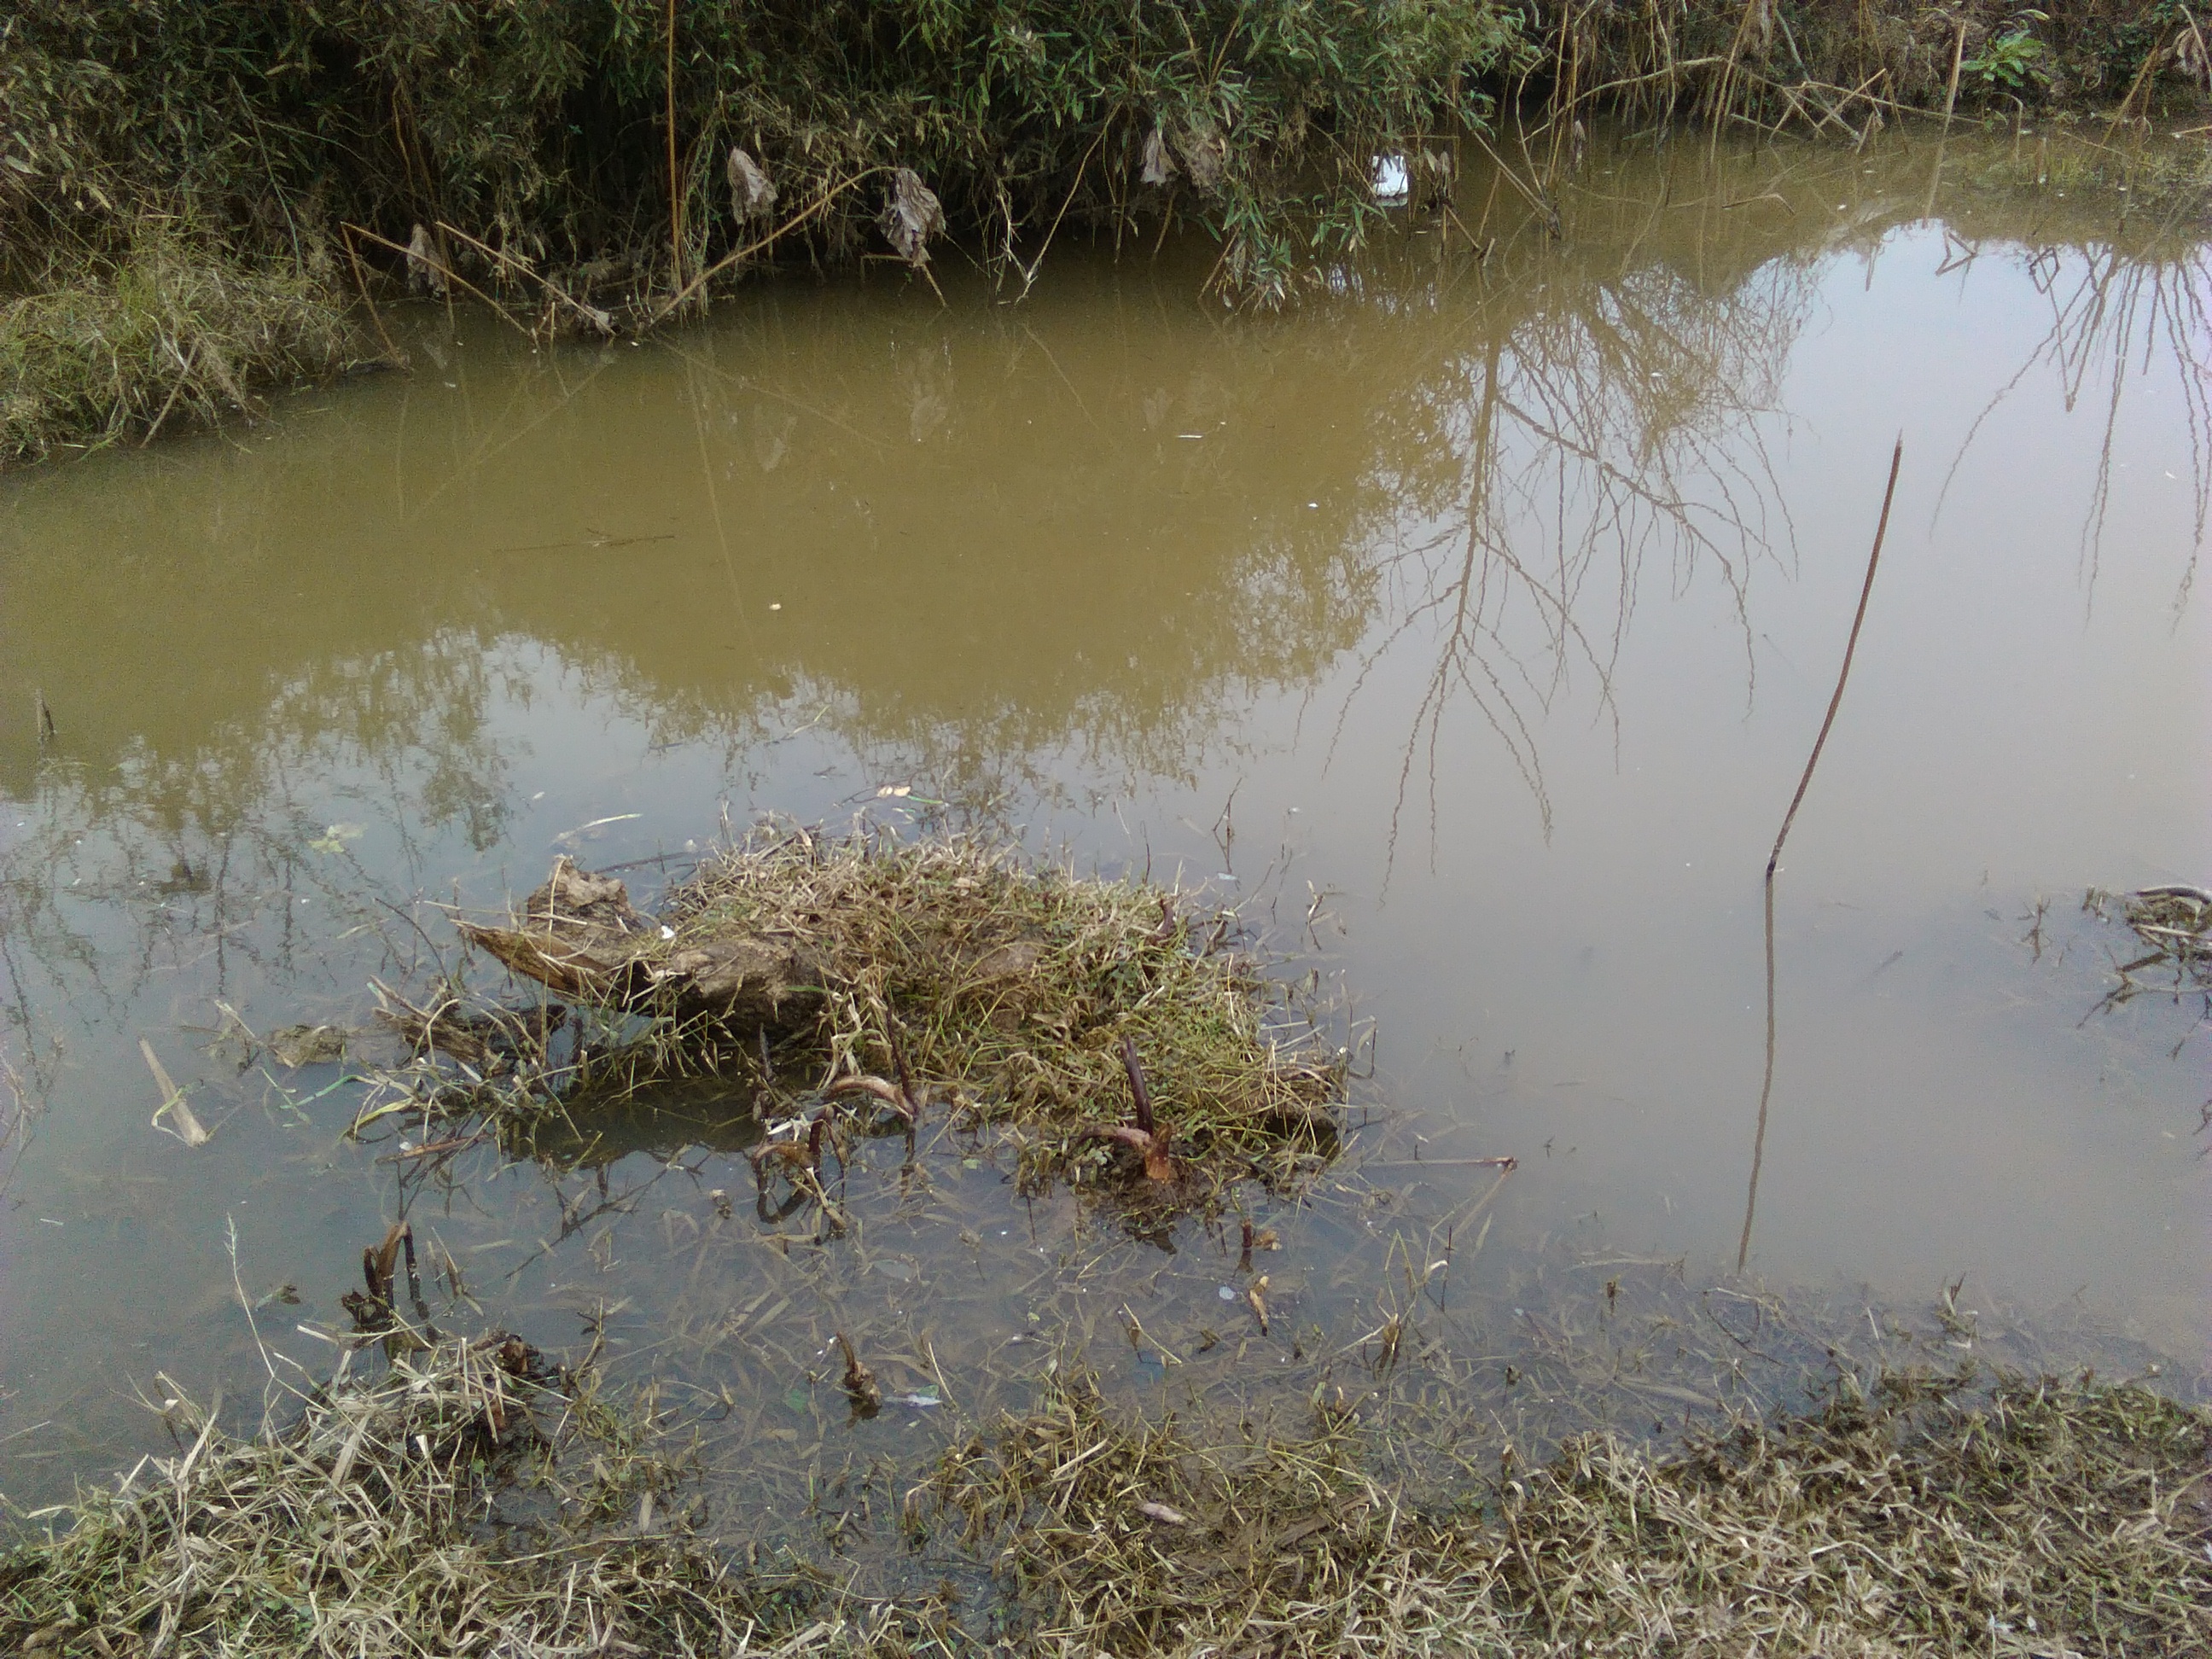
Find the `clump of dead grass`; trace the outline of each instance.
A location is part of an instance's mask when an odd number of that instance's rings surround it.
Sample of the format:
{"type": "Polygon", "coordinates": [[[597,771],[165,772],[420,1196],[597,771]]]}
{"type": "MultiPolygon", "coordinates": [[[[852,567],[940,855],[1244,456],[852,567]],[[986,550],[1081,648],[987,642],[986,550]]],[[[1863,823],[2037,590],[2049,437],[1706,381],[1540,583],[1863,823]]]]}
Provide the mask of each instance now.
{"type": "Polygon", "coordinates": [[[0,457],[41,458],[65,441],[95,447],[123,437],[252,410],[256,388],[329,376],[365,355],[341,305],[321,283],[294,268],[246,262],[173,226],[149,217],[118,256],[90,258],[53,273],[36,291],[0,301],[0,457]]]}
{"type": "MultiPolygon", "coordinates": [[[[709,1074],[750,1081],[761,1117],[799,1125],[836,1100],[885,1101],[909,1118],[945,1112],[963,1127],[1002,1126],[1021,1136],[1032,1173],[1096,1174],[1119,1160],[1171,1182],[1212,1164],[1296,1157],[1334,1141],[1331,1105],[1344,1083],[1341,1060],[1289,1012],[1232,915],[1141,879],[1110,880],[1032,863],[1016,848],[965,836],[914,842],[765,830],[709,856],[650,919],[631,911],[620,889],[559,869],[512,928],[465,927],[467,938],[595,1008],[605,1041],[575,1035],[574,1064],[515,1063],[496,1081],[473,1070],[462,1087],[434,1083],[420,1066],[393,1085],[447,1115],[474,1111],[514,1125],[581,1110],[680,1077],[709,1074]],[[701,986],[736,959],[766,964],[722,1014],[703,1012],[701,986]],[[560,933],[562,892],[600,894],[589,929],[560,933]],[[1138,1078],[1158,1116],[1156,1137],[1136,1099],[1138,1078]]],[[[445,1026],[460,1018],[450,986],[439,994],[445,1026]]],[[[451,1046],[433,1020],[418,1053],[451,1046]]]]}
{"type": "Polygon", "coordinates": [[[1417,1516],[1359,1470],[1350,1422],[1324,1408],[1310,1438],[1203,1443],[1170,1423],[1149,1427],[1117,1415],[1076,1371],[1042,1409],[957,1449],[915,1501],[960,1519],[970,1546],[988,1548],[1034,1650],[1122,1653],[1714,1655],[2201,1654],[2211,1640],[2211,1426],[2204,1414],[2142,1389],[2027,1378],[1885,1375],[1869,1395],[1844,1385],[1820,1410],[1699,1434],[1664,1460],[1605,1436],[1572,1442],[1552,1464],[1524,1473],[1510,1462],[1463,1514],[1417,1516]]]}
{"type": "MultiPolygon", "coordinates": [[[[744,1580],[669,1523],[678,1468],[628,1413],[597,1396],[590,1376],[545,1372],[516,1338],[447,1340],[397,1355],[381,1376],[347,1379],[308,1398],[290,1426],[246,1440],[222,1432],[210,1414],[180,1399],[166,1408],[182,1449],[175,1457],[144,1461],[114,1488],[85,1494],[61,1531],[0,1556],[0,1647],[28,1654],[100,1656],[499,1654],[508,1659],[585,1652],[762,1652],[746,1643],[766,1627],[790,1632],[811,1600],[806,1581],[744,1580]]],[[[835,1616],[815,1621],[805,1650],[835,1654],[854,1644],[855,1626],[835,1616]]]]}
{"type": "Polygon", "coordinates": [[[1218,910],[1193,914],[1184,896],[1139,879],[1109,880],[1030,864],[1017,850],[965,836],[909,844],[855,838],[829,842],[801,832],[755,837],[711,859],[672,895],[667,918],[682,943],[732,929],[806,939],[829,967],[821,1008],[788,1052],[821,1062],[830,1073],[895,1069],[902,1057],[920,1078],[948,1083],[965,1116],[1059,1127],[1121,1121],[1133,1109],[1121,1043],[1133,1041],[1152,1094],[1182,1139],[1248,1147],[1297,1128],[1327,1127],[1326,1103],[1340,1082],[1334,1064],[1309,1043],[1268,1031],[1268,984],[1255,957],[1235,947],[1236,918],[1218,910]]]}

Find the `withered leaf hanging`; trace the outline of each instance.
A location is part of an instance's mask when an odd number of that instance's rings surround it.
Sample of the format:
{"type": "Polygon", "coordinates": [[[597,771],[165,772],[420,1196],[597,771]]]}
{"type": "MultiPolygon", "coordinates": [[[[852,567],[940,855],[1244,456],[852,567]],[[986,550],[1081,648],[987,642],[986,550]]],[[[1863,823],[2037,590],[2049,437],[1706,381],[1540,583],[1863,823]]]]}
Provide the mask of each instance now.
{"type": "Polygon", "coordinates": [[[418,222],[414,225],[406,256],[410,287],[412,291],[443,297],[447,292],[447,281],[435,247],[425,226],[418,222]]]}
{"type": "Polygon", "coordinates": [[[739,222],[750,222],[768,217],[778,198],[778,190],[760,166],[743,148],[732,146],[727,157],[727,174],[734,215],[739,222]]]}
{"type": "Polygon", "coordinates": [[[895,169],[892,186],[878,222],[885,238],[901,258],[917,269],[929,262],[926,242],[945,230],[945,222],[940,201],[914,170],[902,167],[895,169]]]}
{"type": "Polygon", "coordinates": [[[1178,171],[1167,142],[1164,128],[1157,123],[1145,140],[1142,149],[1140,179],[1142,183],[1150,185],[1162,185],[1172,181],[1178,171]]]}

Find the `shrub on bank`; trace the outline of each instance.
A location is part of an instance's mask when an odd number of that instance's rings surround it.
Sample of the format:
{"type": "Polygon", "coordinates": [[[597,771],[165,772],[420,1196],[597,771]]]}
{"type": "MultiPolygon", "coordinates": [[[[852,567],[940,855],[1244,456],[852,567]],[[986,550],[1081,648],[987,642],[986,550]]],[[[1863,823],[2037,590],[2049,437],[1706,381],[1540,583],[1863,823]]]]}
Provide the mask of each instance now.
{"type": "Polygon", "coordinates": [[[845,255],[871,246],[893,167],[908,167],[940,199],[953,232],[991,247],[1036,248],[1064,216],[1137,222],[1170,210],[1204,222],[1228,240],[1225,275],[1237,289],[1282,292],[1306,258],[1357,240],[1368,218],[1372,154],[1484,113],[1483,81],[1517,49],[1518,18],[1487,0],[1297,0],[1231,7],[1198,0],[1072,0],[1026,4],[993,0],[732,0],[671,7],[641,0],[589,7],[514,7],[483,1],[179,5],[33,0],[0,37],[0,214],[30,237],[85,237],[141,201],[185,198],[236,246],[283,252],[347,221],[404,245],[414,224],[447,224],[509,255],[574,270],[669,281],[836,193],[802,228],[812,252],[845,255]]]}
{"type": "Polygon", "coordinates": [[[302,362],[330,363],[333,309],[382,274],[526,295],[550,322],[607,325],[593,294],[649,301],[653,312],[751,244],[780,258],[836,262],[889,247],[920,264],[940,226],[1026,283],[1056,233],[1082,225],[1130,233],[1170,217],[1198,222],[1223,239],[1218,285],[1232,295],[1279,301],[1309,271],[1358,245],[1372,223],[1371,156],[1482,117],[1486,81],[1518,51],[1517,20],[1489,0],[1279,0],[1275,3],[811,0],[515,7],[483,0],[140,3],[137,0],[27,0],[0,29],[0,290],[9,374],[4,451],[38,455],[64,433],[110,436],[213,407],[302,362]],[[190,284],[166,261],[153,314],[135,302],[145,223],[173,213],[204,228],[210,260],[190,284]]]}

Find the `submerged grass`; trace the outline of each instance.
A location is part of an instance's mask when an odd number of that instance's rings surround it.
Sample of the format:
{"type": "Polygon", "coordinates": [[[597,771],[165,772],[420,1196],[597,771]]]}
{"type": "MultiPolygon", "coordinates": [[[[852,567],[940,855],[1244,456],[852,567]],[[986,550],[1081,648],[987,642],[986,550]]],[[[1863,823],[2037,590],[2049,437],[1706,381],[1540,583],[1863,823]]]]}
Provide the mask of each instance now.
{"type": "Polygon", "coordinates": [[[78,1502],[0,1559],[0,1641],[21,1652],[76,1655],[494,1654],[514,1659],[581,1652],[932,1654],[1627,1655],[2197,1655],[2212,1638],[2207,1415],[2138,1389],[1998,1376],[1884,1376],[1868,1394],[1844,1387],[1817,1410],[1699,1433],[1663,1458],[1595,1436],[1528,1471],[1509,1463],[1455,1509],[1420,1510],[1362,1471],[1361,1441],[1389,1428],[1324,1410],[1307,1435],[1267,1437],[1228,1423],[1146,1422],[1108,1406],[1079,1364],[1063,1368],[1042,1402],[954,1445],[908,1491],[903,1526],[988,1564],[996,1593],[965,1608],[948,1592],[904,1603],[848,1595],[805,1564],[742,1565],[708,1543],[649,1409],[600,1398],[588,1374],[543,1373],[513,1340],[440,1343],[308,1396],[295,1422],[240,1440],[180,1401],[167,1407],[182,1449],[78,1502]]]}

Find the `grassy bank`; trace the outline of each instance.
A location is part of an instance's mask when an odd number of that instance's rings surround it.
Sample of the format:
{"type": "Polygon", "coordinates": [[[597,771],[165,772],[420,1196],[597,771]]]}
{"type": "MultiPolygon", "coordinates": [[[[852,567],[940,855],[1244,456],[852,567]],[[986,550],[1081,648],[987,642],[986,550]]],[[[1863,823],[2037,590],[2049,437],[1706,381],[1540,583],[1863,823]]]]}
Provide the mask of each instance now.
{"type": "Polygon", "coordinates": [[[1588,105],[1649,122],[1697,121],[1827,132],[1856,142],[1884,119],[1911,116],[2098,116],[2114,127],[2200,111],[2208,89],[2207,13],[2180,0],[2066,0],[2039,9],[1988,0],[1944,7],[1812,0],[1668,0],[1638,8],[1553,3],[1542,8],[1543,74],[1554,104],[1588,105]]]}
{"type": "Polygon", "coordinates": [[[328,377],[367,355],[367,347],[322,282],[281,259],[242,259],[216,243],[150,220],[136,228],[128,243],[112,255],[89,258],[32,292],[0,301],[0,425],[9,453],[40,456],[64,443],[99,443],[254,410],[257,388],[328,377]]]}
{"type": "Polygon", "coordinates": [[[1591,1438],[1534,1470],[1509,1466],[1455,1513],[1419,1513],[1361,1473],[1363,1427],[1324,1410],[1305,1438],[1259,1439],[1228,1424],[1144,1423],[1105,1406],[1079,1367],[1063,1371],[1034,1410],[986,1425],[917,1474],[902,1512],[909,1544],[964,1556],[994,1587],[967,1605],[948,1590],[902,1603],[845,1593],[829,1572],[739,1564],[713,1547],[713,1522],[641,1412],[603,1398],[590,1375],[548,1369],[513,1338],[420,1347],[302,1401],[291,1421],[249,1440],[226,1435],[188,1401],[167,1405],[179,1450],[84,1498],[0,1559],[0,1643],[27,1654],[500,1654],[513,1659],[580,1651],[805,1655],[930,1653],[1645,1655],[2201,1654],[2212,1634],[2205,1474],[2212,1429],[2202,1414],[2132,1387],[1889,1376],[1810,1413],[1699,1434],[1668,1457],[1591,1438]]]}
{"type": "Polygon", "coordinates": [[[2202,15],[2183,0],[2081,0],[2042,10],[1809,0],[1658,0],[1640,8],[1560,5],[1558,0],[1261,1],[930,0],[819,5],[765,0],[514,8],[481,0],[195,5],[30,0],[0,28],[0,457],[154,428],[369,352],[377,331],[343,313],[404,290],[491,300],[520,325],[549,331],[639,328],[683,313],[763,263],[814,266],[879,257],[927,272],[931,246],[951,240],[1018,293],[1033,283],[1056,239],[1083,234],[1146,246],[1176,222],[1202,228],[1222,248],[1208,286],[1234,301],[1281,303],[1372,233],[1371,158],[1407,152],[1417,194],[1447,187],[1462,148],[1437,136],[1480,130],[1510,104],[1530,116],[1534,143],[1513,159],[1537,197],[1577,150],[1583,117],[1825,131],[1851,141],[1914,112],[2012,115],[2100,108],[2126,123],[2203,106],[2209,68],[2202,15]],[[173,274],[149,322],[142,300],[149,240],[173,274]]]}
{"type": "MultiPolygon", "coordinates": [[[[103,283],[149,216],[190,214],[237,268],[287,261],[330,310],[392,289],[494,297],[520,320],[554,329],[638,327],[682,311],[758,260],[817,264],[881,255],[926,270],[931,245],[948,234],[1024,287],[1058,233],[1109,222],[1127,233],[1170,216],[1203,222],[1224,240],[1217,283],[1231,295],[1285,295],[1307,265],[1357,245],[1375,217],[1366,191],[1370,155],[1486,113],[1481,78],[1518,49],[1514,22],[1487,0],[1231,6],[1101,1],[799,4],[777,0],[517,8],[482,1],[141,6],[128,0],[33,0],[0,27],[0,295],[19,298],[103,283]]],[[[135,430],[184,372],[161,361],[137,365],[92,417],[70,416],[72,386],[27,355],[11,377],[0,453],[40,453],[62,429],[135,430]]],[[[225,359],[240,377],[283,373],[235,337],[225,359]]]]}

